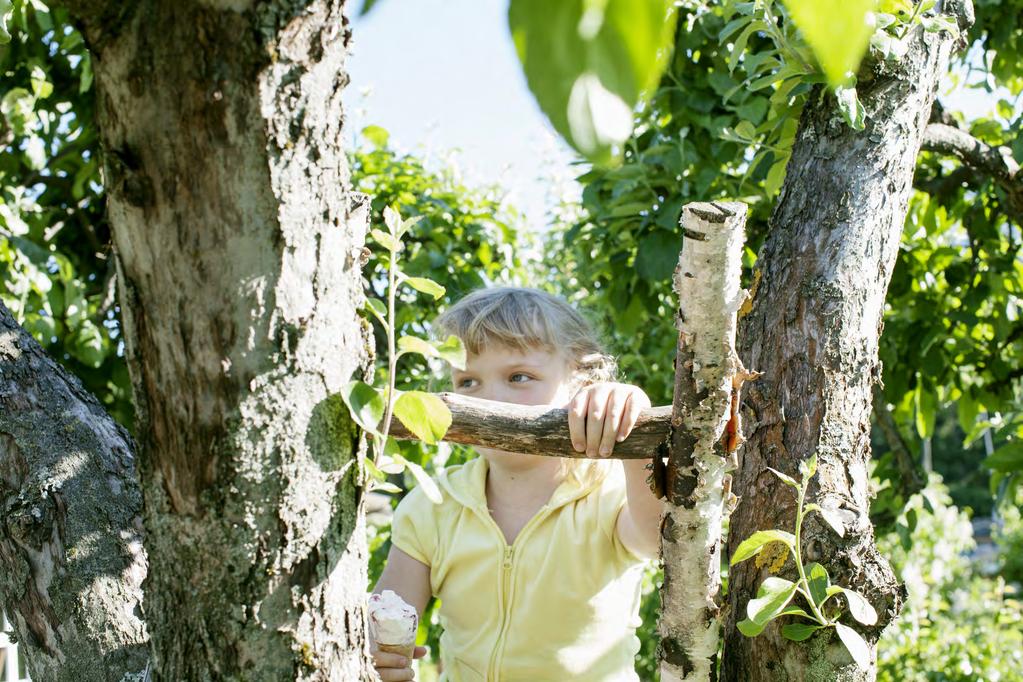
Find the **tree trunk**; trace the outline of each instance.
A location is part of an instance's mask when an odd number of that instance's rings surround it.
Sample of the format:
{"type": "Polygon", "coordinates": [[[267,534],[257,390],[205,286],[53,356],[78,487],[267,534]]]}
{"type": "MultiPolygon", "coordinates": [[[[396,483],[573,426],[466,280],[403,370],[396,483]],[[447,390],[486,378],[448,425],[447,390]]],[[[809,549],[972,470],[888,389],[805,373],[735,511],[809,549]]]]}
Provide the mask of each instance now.
{"type": "MultiPolygon", "coordinates": [[[[881,376],[877,350],[886,292],[903,228],[916,158],[939,79],[947,70],[953,37],[917,29],[909,53],[895,65],[878,65],[870,78],[861,75],[857,90],[869,117],[864,131],[854,131],[841,120],[832,97],[820,88],[805,106],[782,193],[771,220],[771,230],[757,261],[760,277],[751,312],[740,321],[740,354],[746,366],[764,373],[745,393],[747,436],[734,486],[742,500],[730,519],[729,557],[740,542],[758,529],[793,529],[795,501],[793,492],[766,470],[768,466],[793,475],[799,462],[817,451],[820,463],[807,500],[836,510],[843,520],[844,538],[810,514],[804,526],[804,560],[817,561],[831,571],[833,582],[860,590],[881,614],[877,627],[866,630],[846,618],[874,646],[882,628],[898,614],[904,593],[887,561],[877,551],[869,518],[868,473],[871,387],[881,376]]],[[[750,561],[732,568],[729,578],[729,611],[723,677],[728,680],[872,680],[877,669],[863,670],[854,665],[831,628],[805,643],[784,641],[777,621],[756,638],[746,638],[734,627],[767,572],[750,561]]],[[[973,11],[962,8],[960,24],[965,28],[973,11]]]]}
{"type": "Polygon", "coordinates": [[[660,674],[662,682],[697,682],[710,680],[714,672],[719,642],[720,543],[727,486],[727,472],[734,468],[735,432],[734,396],[746,375],[735,351],[737,313],[746,295],[740,286],[746,205],[741,203],[695,203],[684,206],[682,221],[685,242],[674,276],[674,290],[680,299],[676,323],[679,332],[669,458],[664,487],[666,502],[661,524],[661,553],[665,575],[661,589],[660,646],[660,674]]]}
{"type": "Polygon", "coordinates": [[[142,544],[142,502],[134,467],[134,446],[128,433],[115,423],[77,379],[49,357],[0,302],[0,603],[14,626],[31,676],[41,682],[118,682],[143,677],[149,659],[147,629],[141,619],[142,582],[146,574],[146,559],[142,544]]]}
{"type": "Polygon", "coordinates": [[[362,510],[361,437],[337,392],[352,375],[362,379],[369,369],[370,329],[357,315],[363,300],[360,266],[369,203],[351,193],[342,142],[341,90],[348,82],[344,61],[350,35],[340,0],[203,0],[119,2],[78,0],[69,3],[93,52],[105,183],[116,257],[125,346],[139,417],[140,475],[145,504],[146,548],[151,562],[144,607],[152,638],[155,677],[164,680],[366,679],[370,673],[364,631],[367,552],[362,510]]]}

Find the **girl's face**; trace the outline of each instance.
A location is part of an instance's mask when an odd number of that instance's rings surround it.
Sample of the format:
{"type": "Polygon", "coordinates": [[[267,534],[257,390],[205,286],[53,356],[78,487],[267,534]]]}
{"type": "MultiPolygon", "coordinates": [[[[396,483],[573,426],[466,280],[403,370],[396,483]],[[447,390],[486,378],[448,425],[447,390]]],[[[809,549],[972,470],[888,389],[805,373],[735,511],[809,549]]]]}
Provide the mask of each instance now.
{"type": "Polygon", "coordinates": [[[457,393],[483,399],[527,405],[554,405],[560,407],[566,406],[572,397],[572,370],[562,353],[539,349],[523,351],[505,346],[491,346],[483,349],[479,354],[467,353],[466,370],[452,369],[453,390],[457,393]]]}

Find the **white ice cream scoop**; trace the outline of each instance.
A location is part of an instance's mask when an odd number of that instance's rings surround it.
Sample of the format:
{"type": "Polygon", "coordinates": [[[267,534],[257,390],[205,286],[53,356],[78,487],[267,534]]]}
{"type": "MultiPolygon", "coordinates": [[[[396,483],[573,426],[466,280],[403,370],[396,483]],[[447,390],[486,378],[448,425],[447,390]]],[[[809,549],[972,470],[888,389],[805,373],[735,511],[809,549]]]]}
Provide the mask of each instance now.
{"type": "Polygon", "coordinates": [[[371,595],[368,602],[369,618],[372,635],[380,650],[401,653],[411,660],[414,652],[418,620],[418,615],[416,609],[391,590],[385,590],[381,593],[371,595]]]}

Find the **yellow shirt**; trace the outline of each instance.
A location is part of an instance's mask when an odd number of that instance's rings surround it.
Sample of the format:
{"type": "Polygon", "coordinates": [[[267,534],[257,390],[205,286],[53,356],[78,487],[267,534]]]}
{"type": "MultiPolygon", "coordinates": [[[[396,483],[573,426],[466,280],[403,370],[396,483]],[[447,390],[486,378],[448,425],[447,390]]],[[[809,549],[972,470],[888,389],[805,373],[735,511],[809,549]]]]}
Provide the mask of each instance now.
{"type": "Polygon", "coordinates": [[[435,505],[417,487],[397,507],[392,524],[392,544],[430,568],[431,591],[440,600],[441,656],[446,682],[639,682],[633,666],[640,644],[634,630],[638,627],[643,560],[626,549],[615,532],[617,518],[626,501],[624,472],[619,461],[610,460],[608,474],[601,482],[584,485],[569,476],[509,545],[486,507],[485,486],[488,464],[482,456],[446,470],[438,479],[444,502],[435,505]]]}

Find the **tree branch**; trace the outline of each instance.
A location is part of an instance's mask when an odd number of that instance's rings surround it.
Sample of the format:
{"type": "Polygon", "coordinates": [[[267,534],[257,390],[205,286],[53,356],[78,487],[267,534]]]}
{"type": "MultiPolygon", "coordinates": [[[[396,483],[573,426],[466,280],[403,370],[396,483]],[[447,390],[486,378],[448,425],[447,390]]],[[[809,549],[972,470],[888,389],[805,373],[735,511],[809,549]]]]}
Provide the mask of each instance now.
{"type": "Polygon", "coordinates": [[[924,483],[907,444],[903,438],[893,417],[884,399],[882,391],[878,385],[874,384],[872,388],[872,408],[877,421],[894,456],[899,473],[899,490],[906,499],[923,489],[924,483]]]}
{"type": "Polygon", "coordinates": [[[926,126],[920,149],[955,157],[976,173],[990,178],[1008,194],[1008,211],[1015,217],[1023,216],[1023,177],[1020,173],[1020,167],[1014,158],[1010,149],[1005,146],[993,147],[972,136],[966,131],[952,125],[932,122],[926,126]]]}
{"type": "Polygon", "coordinates": [[[149,665],[148,636],[140,611],[147,561],[142,546],[141,496],[134,468],[134,444],[126,430],[114,422],[99,403],[76,378],[48,356],[0,302],[0,602],[6,610],[22,643],[33,679],[63,682],[120,680],[140,675],[149,665]]]}
{"type": "MultiPolygon", "coordinates": [[[[547,406],[531,406],[485,400],[449,393],[439,393],[440,397],[452,412],[452,422],[444,438],[446,441],[526,454],[561,457],[582,458],[586,454],[575,451],[571,444],[566,409],[547,406]]],[[[618,459],[648,459],[653,457],[657,447],[667,439],[671,417],[671,406],[651,408],[642,412],[632,432],[626,440],[615,444],[612,457],[618,459]]],[[[389,434],[400,439],[416,439],[399,420],[394,419],[389,434]]]]}

